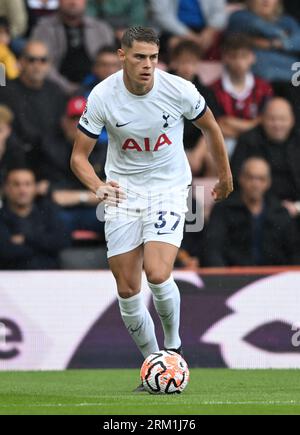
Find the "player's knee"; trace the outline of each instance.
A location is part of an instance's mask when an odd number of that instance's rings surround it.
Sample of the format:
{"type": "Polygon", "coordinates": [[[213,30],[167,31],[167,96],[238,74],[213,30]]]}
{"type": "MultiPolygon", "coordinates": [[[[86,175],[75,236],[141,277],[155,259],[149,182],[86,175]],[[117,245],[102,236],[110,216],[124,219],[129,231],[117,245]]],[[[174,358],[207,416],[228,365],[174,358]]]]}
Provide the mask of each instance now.
{"type": "Polygon", "coordinates": [[[124,299],[128,299],[133,296],[134,296],[140,292],[134,289],[129,287],[125,288],[119,288],[118,286],[118,293],[120,297],[124,299]]]}
{"type": "Polygon", "coordinates": [[[146,270],[146,274],[148,282],[149,282],[156,285],[163,283],[169,279],[171,272],[169,269],[169,268],[160,267],[156,269],[151,269],[147,271],[146,270]]]}
{"type": "Polygon", "coordinates": [[[119,275],[121,276],[116,277],[117,286],[119,295],[122,298],[127,299],[137,294],[140,290],[130,278],[123,275],[119,275]]]}

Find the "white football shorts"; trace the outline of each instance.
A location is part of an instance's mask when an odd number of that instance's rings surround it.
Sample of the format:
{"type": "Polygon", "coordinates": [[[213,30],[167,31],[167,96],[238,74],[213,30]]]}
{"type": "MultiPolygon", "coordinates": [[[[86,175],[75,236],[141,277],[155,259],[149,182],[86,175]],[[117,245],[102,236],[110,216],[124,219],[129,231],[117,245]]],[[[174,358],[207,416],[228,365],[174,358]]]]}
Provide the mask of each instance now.
{"type": "Polygon", "coordinates": [[[189,187],[183,189],[155,195],[145,195],[138,194],[127,189],[125,191],[127,198],[117,207],[109,206],[105,205],[105,236],[108,250],[107,254],[108,258],[129,252],[141,245],[151,241],[159,241],[180,247],[182,241],[185,219],[185,215],[187,211],[187,199],[189,191],[189,187]]]}

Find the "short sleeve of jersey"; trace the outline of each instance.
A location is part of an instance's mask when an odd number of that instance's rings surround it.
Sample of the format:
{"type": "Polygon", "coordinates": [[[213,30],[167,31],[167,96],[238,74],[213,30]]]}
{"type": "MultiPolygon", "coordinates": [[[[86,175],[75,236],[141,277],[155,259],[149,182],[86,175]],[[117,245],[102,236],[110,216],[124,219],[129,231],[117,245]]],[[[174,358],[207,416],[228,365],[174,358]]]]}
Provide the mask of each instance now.
{"type": "Polygon", "coordinates": [[[101,102],[101,97],[96,94],[95,90],[93,90],[88,98],[87,104],[85,108],[79,121],[78,129],[91,138],[97,139],[99,136],[104,126],[103,108],[101,102]]]}
{"type": "Polygon", "coordinates": [[[206,102],[203,96],[199,92],[195,86],[191,82],[187,82],[185,86],[182,91],[183,116],[190,121],[194,121],[203,116],[207,108],[206,102]]]}

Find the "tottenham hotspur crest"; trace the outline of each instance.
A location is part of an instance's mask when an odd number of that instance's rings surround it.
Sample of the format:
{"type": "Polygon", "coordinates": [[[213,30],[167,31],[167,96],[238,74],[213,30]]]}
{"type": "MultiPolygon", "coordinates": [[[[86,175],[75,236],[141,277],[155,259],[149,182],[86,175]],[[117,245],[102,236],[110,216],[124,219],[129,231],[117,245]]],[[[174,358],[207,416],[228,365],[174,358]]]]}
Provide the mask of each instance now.
{"type": "Polygon", "coordinates": [[[164,122],[165,120],[163,127],[165,129],[169,127],[169,124],[168,119],[170,118],[170,114],[169,116],[166,112],[163,112],[163,117],[162,115],[164,122]]]}

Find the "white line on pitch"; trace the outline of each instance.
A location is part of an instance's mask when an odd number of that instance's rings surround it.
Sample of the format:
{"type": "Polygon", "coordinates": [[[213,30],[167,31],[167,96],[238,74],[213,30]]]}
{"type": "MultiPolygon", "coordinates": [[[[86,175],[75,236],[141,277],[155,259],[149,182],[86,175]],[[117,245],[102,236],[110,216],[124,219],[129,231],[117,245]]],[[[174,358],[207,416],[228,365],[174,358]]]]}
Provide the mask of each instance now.
{"type": "MultiPolygon", "coordinates": [[[[205,402],[192,403],[188,404],[183,402],[183,405],[188,406],[196,406],[219,405],[247,405],[261,405],[270,406],[272,405],[281,406],[285,405],[290,406],[300,406],[300,402],[292,401],[249,401],[245,402],[225,401],[203,401],[205,402]]],[[[49,404],[0,404],[0,408],[23,407],[27,408],[44,407],[82,407],[111,406],[115,406],[115,404],[102,403],[88,403],[66,404],[60,404],[62,403],[54,404],[55,403],[49,404]]],[[[163,405],[170,405],[174,406],[173,402],[168,403],[164,402],[163,405]]],[[[134,404],[134,406],[144,406],[144,404],[134,404]]]]}

